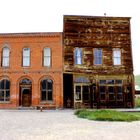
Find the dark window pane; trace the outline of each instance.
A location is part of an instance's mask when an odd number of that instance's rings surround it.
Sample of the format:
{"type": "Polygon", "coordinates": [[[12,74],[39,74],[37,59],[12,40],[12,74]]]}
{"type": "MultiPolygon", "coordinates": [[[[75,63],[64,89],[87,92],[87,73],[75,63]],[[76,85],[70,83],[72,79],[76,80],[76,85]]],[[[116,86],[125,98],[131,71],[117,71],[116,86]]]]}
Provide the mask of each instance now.
{"type": "Polygon", "coordinates": [[[122,84],[122,80],[116,80],[116,84],[122,84]]]}
{"type": "Polygon", "coordinates": [[[89,93],[89,86],[83,86],[83,93],[89,93]]]}
{"type": "Polygon", "coordinates": [[[117,100],[123,100],[123,95],[121,94],[117,94],[117,100]]]}
{"type": "Polygon", "coordinates": [[[0,94],[0,101],[4,101],[4,91],[1,91],[0,94]]]}
{"type": "Polygon", "coordinates": [[[100,86],[99,89],[100,93],[105,93],[105,86],[100,86]]]}
{"type": "Polygon", "coordinates": [[[5,82],[6,86],[5,85],[6,89],[10,89],[10,83],[7,79],[5,82]]]}
{"type": "Polygon", "coordinates": [[[48,90],[52,90],[52,81],[50,80],[48,80],[48,90]]]}
{"type": "Polygon", "coordinates": [[[52,100],[52,91],[48,91],[48,100],[52,100]]]}
{"type": "Polygon", "coordinates": [[[42,91],[41,101],[42,99],[42,101],[46,101],[46,91],[42,91]]]}
{"type": "Polygon", "coordinates": [[[6,91],[6,96],[5,101],[10,101],[10,92],[8,91],[6,91]]]}
{"type": "Polygon", "coordinates": [[[110,93],[114,93],[114,87],[110,86],[108,88],[108,92],[110,93]]]}
{"type": "Polygon", "coordinates": [[[4,80],[2,80],[1,83],[1,89],[4,89],[4,80]]]}
{"type": "Polygon", "coordinates": [[[100,100],[105,100],[106,99],[105,94],[100,94],[100,100]]]}
{"type": "Polygon", "coordinates": [[[119,86],[115,88],[117,88],[117,93],[122,94],[122,88],[123,87],[119,86]]]}
{"type": "Polygon", "coordinates": [[[106,80],[100,80],[100,84],[106,84],[106,80]]]}
{"type": "Polygon", "coordinates": [[[109,94],[109,100],[115,100],[115,98],[114,94],[109,94]]]}
{"type": "Polygon", "coordinates": [[[46,80],[43,80],[41,84],[42,88],[42,89],[46,90],[47,86],[46,88],[46,80]]]}

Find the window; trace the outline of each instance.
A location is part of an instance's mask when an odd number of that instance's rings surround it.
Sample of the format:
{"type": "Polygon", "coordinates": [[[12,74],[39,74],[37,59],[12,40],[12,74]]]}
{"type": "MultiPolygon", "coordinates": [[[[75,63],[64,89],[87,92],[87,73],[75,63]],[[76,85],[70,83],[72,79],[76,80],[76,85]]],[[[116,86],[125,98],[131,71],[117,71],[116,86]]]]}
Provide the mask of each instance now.
{"type": "Polygon", "coordinates": [[[74,63],[77,65],[81,65],[82,63],[82,49],[80,48],[75,48],[74,53],[74,63]]]}
{"type": "Polygon", "coordinates": [[[75,100],[77,101],[81,101],[82,100],[81,97],[81,86],[76,86],[75,89],[76,87],[75,91],[76,89],[75,94],[75,100]]]}
{"type": "Polygon", "coordinates": [[[23,51],[23,66],[30,66],[30,49],[28,48],[24,48],[23,51]]]}
{"type": "Polygon", "coordinates": [[[94,65],[101,65],[102,63],[102,49],[94,49],[94,65]]]}
{"type": "Polygon", "coordinates": [[[41,81],[41,101],[52,101],[53,100],[52,96],[52,92],[53,84],[52,80],[48,79],[45,79],[41,81]]]}
{"type": "Polygon", "coordinates": [[[114,49],[113,52],[113,61],[114,65],[121,65],[121,53],[120,49],[114,49]]]}
{"type": "Polygon", "coordinates": [[[4,47],[3,49],[2,56],[2,66],[4,67],[8,67],[9,65],[9,57],[10,51],[8,47],[4,47]]]}
{"type": "Polygon", "coordinates": [[[43,51],[44,55],[43,62],[43,66],[45,66],[49,67],[51,64],[51,52],[50,48],[44,48],[44,53],[43,51]]]}
{"type": "Polygon", "coordinates": [[[0,101],[3,102],[10,101],[10,81],[6,79],[4,79],[0,81],[0,101]]]}

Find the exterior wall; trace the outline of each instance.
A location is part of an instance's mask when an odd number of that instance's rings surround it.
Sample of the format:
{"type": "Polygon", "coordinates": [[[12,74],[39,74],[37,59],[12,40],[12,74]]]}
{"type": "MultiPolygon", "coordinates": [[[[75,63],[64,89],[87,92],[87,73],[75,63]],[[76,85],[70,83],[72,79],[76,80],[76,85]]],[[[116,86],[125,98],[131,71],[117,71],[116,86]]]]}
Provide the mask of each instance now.
{"type": "MultiPolygon", "coordinates": [[[[127,86],[131,87],[131,100],[128,104],[126,100],[123,100],[123,104],[122,107],[127,107],[126,103],[130,107],[134,107],[134,84],[133,67],[133,63],[131,45],[131,38],[130,21],[130,17],[101,17],[81,16],[64,16],[64,31],[63,35],[64,47],[64,74],[73,74],[73,77],[82,75],[86,77],[89,81],[89,87],[94,84],[96,84],[96,92],[100,95],[99,88],[99,81],[103,79],[108,80],[114,80],[119,79],[124,81],[122,86],[124,98],[125,98],[126,85],[127,86]],[[98,49],[99,47],[102,51],[102,65],[94,65],[94,48],[98,49]],[[82,64],[78,65],[74,64],[74,50],[77,48],[82,49],[82,64]],[[113,49],[120,49],[121,53],[121,65],[113,65],[113,49]]],[[[78,84],[85,84],[87,83],[83,80],[84,81],[78,84]]],[[[100,102],[100,99],[98,97],[97,102],[100,102]]],[[[106,101],[109,100],[107,96],[106,101]]],[[[75,92],[75,89],[72,91],[75,92]]],[[[75,85],[74,81],[73,82],[75,85]]]]}
{"type": "Polygon", "coordinates": [[[1,34],[0,37],[0,59],[2,59],[2,51],[4,44],[7,44],[10,49],[10,66],[8,67],[0,67],[0,78],[2,79],[7,77],[10,81],[10,102],[4,103],[5,102],[0,102],[0,108],[14,108],[19,107],[19,100],[20,88],[19,83],[21,79],[27,78],[31,80],[32,84],[32,92],[31,90],[32,97],[31,106],[35,107],[36,106],[41,105],[49,107],[62,107],[63,105],[63,96],[62,81],[63,83],[62,74],[62,38],[61,33],[33,33],[29,34],[1,34]],[[40,81],[45,77],[51,79],[53,82],[53,102],[49,103],[48,102],[42,103],[40,100],[40,81]],[[50,67],[46,67],[42,66],[43,62],[43,50],[46,46],[47,47],[51,49],[51,65],[50,67]],[[30,66],[28,67],[23,67],[22,64],[22,51],[24,47],[26,47],[30,48],[30,66]]]}
{"type": "Polygon", "coordinates": [[[133,73],[133,64],[132,60],[131,43],[130,19],[131,18],[111,17],[99,17],[77,16],[64,16],[64,65],[65,71],[80,72],[86,72],[98,74],[99,73],[110,74],[128,74],[133,73]],[[102,66],[98,66],[93,64],[93,49],[95,48],[102,48],[103,54],[103,62],[102,66]],[[77,46],[78,47],[82,48],[83,54],[83,61],[82,65],[74,65],[74,50],[77,46]],[[112,51],[113,48],[120,48],[121,50],[121,65],[119,66],[113,66],[112,51]]]}

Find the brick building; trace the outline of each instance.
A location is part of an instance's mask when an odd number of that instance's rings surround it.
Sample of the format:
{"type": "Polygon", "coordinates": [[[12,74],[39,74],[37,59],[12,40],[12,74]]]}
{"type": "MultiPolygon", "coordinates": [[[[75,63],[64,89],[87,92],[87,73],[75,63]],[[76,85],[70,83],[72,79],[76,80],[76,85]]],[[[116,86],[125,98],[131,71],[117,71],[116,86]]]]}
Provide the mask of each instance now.
{"type": "Polygon", "coordinates": [[[107,17],[85,16],[68,16],[64,16],[64,29],[63,33],[64,49],[64,100],[64,106],[68,107],[67,106],[66,98],[67,99],[71,100],[71,107],[79,108],[80,107],[86,107],[91,108],[95,107],[100,108],[104,107],[105,108],[134,107],[134,85],[133,66],[131,44],[131,40],[130,17],[107,17]]]}
{"type": "Polygon", "coordinates": [[[0,60],[1,64],[0,69],[0,108],[16,108],[21,106],[26,107],[32,106],[33,107],[40,105],[53,108],[62,107],[63,105],[62,71],[62,33],[28,33],[20,34],[0,34],[0,60]]]}
{"type": "Polygon", "coordinates": [[[48,108],[61,108],[59,107],[78,108],[84,107],[91,108],[95,107],[98,108],[105,108],[134,107],[134,86],[133,65],[131,45],[130,17],[102,17],[80,16],[64,16],[64,24],[63,37],[61,33],[34,33],[0,34],[0,89],[0,108],[8,108],[29,107],[44,106],[48,108]]]}

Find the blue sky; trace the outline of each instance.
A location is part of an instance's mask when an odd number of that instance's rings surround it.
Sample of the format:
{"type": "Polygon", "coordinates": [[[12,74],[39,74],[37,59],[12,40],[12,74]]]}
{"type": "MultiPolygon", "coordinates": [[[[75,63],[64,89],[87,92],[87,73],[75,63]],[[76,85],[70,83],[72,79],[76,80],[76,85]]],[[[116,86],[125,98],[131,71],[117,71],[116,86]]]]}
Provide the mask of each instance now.
{"type": "Polygon", "coordinates": [[[134,74],[140,74],[140,19],[140,13],[139,0],[0,0],[0,33],[31,32],[62,32],[63,30],[63,15],[81,15],[100,16],[104,16],[104,12],[105,13],[109,16],[132,17],[131,22],[131,28],[132,48],[133,54],[134,70],[134,74]]]}

